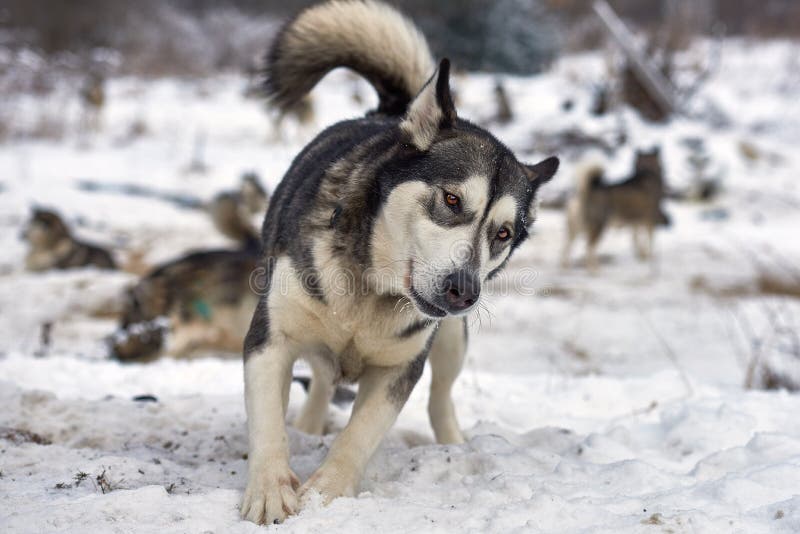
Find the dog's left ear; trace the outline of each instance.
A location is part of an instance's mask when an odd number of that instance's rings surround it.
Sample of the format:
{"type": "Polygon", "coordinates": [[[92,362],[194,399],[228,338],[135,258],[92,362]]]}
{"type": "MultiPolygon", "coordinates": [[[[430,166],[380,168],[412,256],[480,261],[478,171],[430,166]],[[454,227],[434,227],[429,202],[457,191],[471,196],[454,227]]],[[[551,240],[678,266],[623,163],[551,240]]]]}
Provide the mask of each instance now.
{"type": "Polygon", "coordinates": [[[423,152],[429,149],[439,130],[452,126],[457,116],[450,89],[449,82],[450,61],[443,58],[437,70],[410,104],[407,112],[399,127],[408,135],[410,143],[423,152]]]}
{"type": "Polygon", "coordinates": [[[530,182],[534,189],[549,181],[556,173],[559,167],[560,162],[557,157],[550,157],[534,165],[526,165],[525,168],[530,182]]]}

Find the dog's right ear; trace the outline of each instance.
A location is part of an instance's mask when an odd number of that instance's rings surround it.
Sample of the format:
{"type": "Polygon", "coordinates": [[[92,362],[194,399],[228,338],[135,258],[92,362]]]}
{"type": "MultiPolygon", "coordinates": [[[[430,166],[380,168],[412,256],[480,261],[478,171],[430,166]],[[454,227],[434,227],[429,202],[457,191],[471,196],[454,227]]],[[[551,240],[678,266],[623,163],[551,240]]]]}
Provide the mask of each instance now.
{"type": "Polygon", "coordinates": [[[410,104],[407,112],[399,127],[407,135],[411,144],[421,151],[426,151],[430,147],[438,132],[442,129],[452,126],[457,116],[450,89],[449,82],[450,61],[443,58],[437,70],[410,104]]]}

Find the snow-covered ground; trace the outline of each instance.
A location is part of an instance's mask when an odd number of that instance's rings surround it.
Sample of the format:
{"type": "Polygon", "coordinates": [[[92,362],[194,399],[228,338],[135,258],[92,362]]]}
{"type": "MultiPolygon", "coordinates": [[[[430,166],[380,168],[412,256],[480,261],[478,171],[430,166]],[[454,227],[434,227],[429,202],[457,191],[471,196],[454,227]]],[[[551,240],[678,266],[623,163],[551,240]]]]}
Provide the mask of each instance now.
{"type": "MultiPolygon", "coordinates": [[[[658,233],[656,265],[635,262],[626,232],[612,233],[602,242],[603,266],[595,276],[581,268],[579,246],[570,269],[558,267],[564,223],[561,211],[542,209],[534,237],[520,249],[487,301],[488,309],[473,320],[468,361],[454,393],[468,441],[464,446],[436,446],[426,419],[428,371],[368,469],[358,497],[307,510],[273,530],[293,532],[798,532],[800,523],[800,396],[783,391],[762,391],[743,388],[749,363],[755,356],[796,376],[800,300],[769,291],[765,278],[798,282],[800,206],[800,124],[798,44],[729,42],[724,46],[722,66],[694,100],[696,114],[714,104],[728,120],[715,126],[696,118],[680,118],[665,126],[646,126],[630,112],[599,118],[587,114],[592,85],[604,71],[600,56],[566,57],[541,77],[507,80],[517,120],[493,131],[526,159],[536,160],[536,135],[572,127],[610,135],[624,123],[630,144],[607,162],[613,176],[621,178],[630,167],[634,147],[661,143],[671,187],[690,184],[685,138],[701,138],[723,183],[723,194],[711,204],[668,203],[673,227],[658,233]],[[574,101],[573,111],[561,111],[567,98],[574,101]]],[[[80,183],[131,184],[207,199],[220,189],[234,187],[241,172],[256,169],[272,188],[305,141],[324,125],[361,113],[373,100],[366,85],[356,85],[366,103],[352,101],[353,81],[337,72],[315,90],[316,126],[304,129],[291,124],[283,140],[275,140],[260,104],[241,98],[242,81],[227,76],[204,82],[114,80],[100,135],[76,135],[80,107],[68,96],[12,99],[13,115],[33,121],[57,118],[67,125],[63,141],[17,141],[0,145],[0,371],[0,532],[255,532],[261,528],[239,520],[238,505],[245,482],[246,442],[241,363],[237,355],[125,366],[105,358],[102,338],[113,329],[116,296],[134,275],[86,270],[31,275],[23,270],[24,244],[17,239],[32,204],[57,207],[83,237],[112,246],[123,265],[137,252],[151,265],[190,249],[225,244],[202,212],[183,209],[162,200],[83,190],[80,183]],[[51,345],[43,350],[39,334],[44,323],[53,323],[51,345]],[[188,170],[198,153],[208,169],[202,174],[188,170]],[[142,393],[156,396],[157,403],[132,400],[142,393]]],[[[323,439],[290,431],[293,468],[302,479],[311,475],[349,414],[346,408],[332,407],[330,431],[323,439]]],[[[492,77],[476,74],[457,79],[461,116],[481,120],[492,116],[492,77]]],[[[549,194],[570,188],[575,160],[567,158],[549,194]]],[[[289,412],[297,412],[305,393],[294,384],[289,412]]]]}

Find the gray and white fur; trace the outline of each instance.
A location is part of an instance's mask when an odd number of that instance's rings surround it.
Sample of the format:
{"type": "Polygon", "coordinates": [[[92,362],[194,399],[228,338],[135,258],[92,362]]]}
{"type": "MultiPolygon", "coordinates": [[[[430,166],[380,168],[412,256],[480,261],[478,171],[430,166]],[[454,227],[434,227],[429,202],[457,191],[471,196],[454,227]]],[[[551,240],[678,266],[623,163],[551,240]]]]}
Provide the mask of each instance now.
{"type": "Polygon", "coordinates": [[[298,155],[274,193],[262,229],[264,286],[244,344],[245,393],[249,436],[248,481],[241,508],[242,517],[257,523],[275,523],[298,511],[312,494],[321,494],[323,502],[356,493],[364,468],[395,420],[421,374],[426,360],[431,363],[432,379],[429,413],[439,443],[463,442],[450,390],[461,368],[466,348],[465,316],[476,308],[484,282],[500,270],[529,233],[537,189],[557,172],[558,160],[552,157],[534,166],[522,165],[507,148],[486,131],[457,116],[449,86],[449,61],[443,60],[436,69],[424,37],[410,21],[393,8],[374,1],[337,0],[306,9],[286,25],[275,40],[268,57],[266,89],[277,104],[286,106],[299,99],[333,68],[348,67],[367,79],[379,94],[379,108],[363,118],[341,122],[325,130],[298,155]],[[334,441],[322,465],[302,486],[290,467],[285,420],[293,362],[300,357],[308,359],[314,373],[307,400],[293,424],[309,434],[323,432],[330,397],[338,381],[359,383],[350,421],[334,441]]]}

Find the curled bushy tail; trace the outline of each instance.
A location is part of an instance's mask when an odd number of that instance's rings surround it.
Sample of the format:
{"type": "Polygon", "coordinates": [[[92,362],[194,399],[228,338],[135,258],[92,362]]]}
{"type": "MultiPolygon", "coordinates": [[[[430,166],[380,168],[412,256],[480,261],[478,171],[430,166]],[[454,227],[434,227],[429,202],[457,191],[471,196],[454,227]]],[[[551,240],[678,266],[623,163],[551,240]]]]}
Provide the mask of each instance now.
{"type": "Polygon", "coordinates": [[[604,170],[601,164],[594,162],[590,162],[579,165],[575,172],[576,187],[577,195],[583,200],[585,200],[592,188],[601,185],[604,173],[604,170]]]}
{"type": "Polygon", "coordinates": [[[592,220],[597,219],[597,211],[599,207],[593,204],[590,193],[595,188],[601,185],[603,181],[604,171],[603,167],[600,163],[588,161],[578,165],[575,172],[576,190],[576,204],[575,208],[579,217],[585,223],[592,220]]]}
{"type": "Polygon", "coordinates": [[[347,67],[362,75],[377,91],[379,98],[378,112],[395,115],[403,114],[411,101],[433,73],[435,68],[426,39],[415,24],[391,6],[371,0],[333,0],[303,10],[283,27],[272,44],[268,55],[266,69],[266,90],[273,103],[282,108],[291,106],[311,90],[325,74],[338,67],[347,67]]]}

